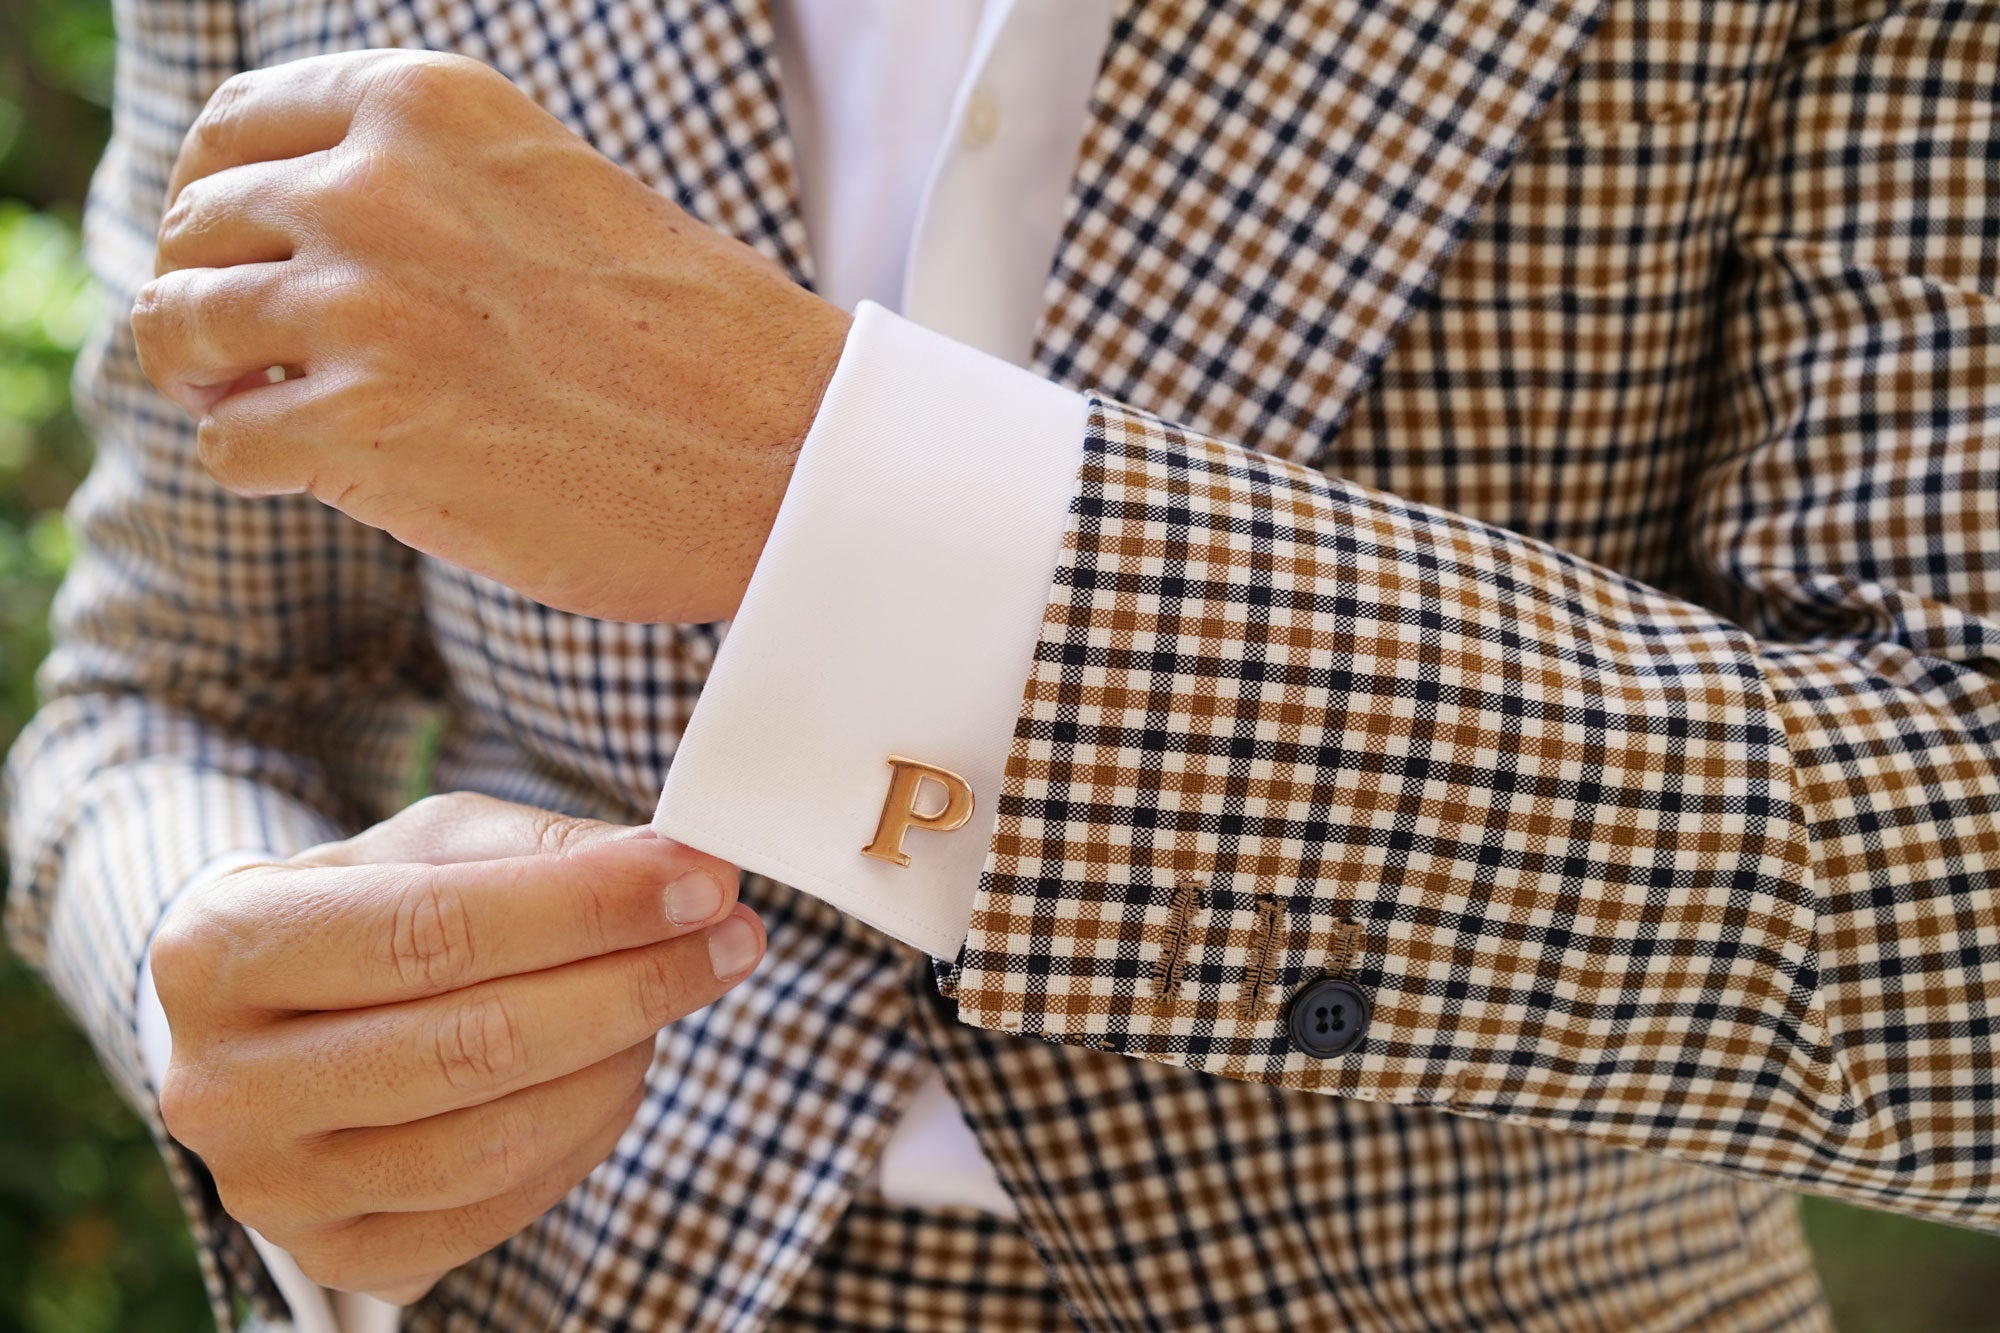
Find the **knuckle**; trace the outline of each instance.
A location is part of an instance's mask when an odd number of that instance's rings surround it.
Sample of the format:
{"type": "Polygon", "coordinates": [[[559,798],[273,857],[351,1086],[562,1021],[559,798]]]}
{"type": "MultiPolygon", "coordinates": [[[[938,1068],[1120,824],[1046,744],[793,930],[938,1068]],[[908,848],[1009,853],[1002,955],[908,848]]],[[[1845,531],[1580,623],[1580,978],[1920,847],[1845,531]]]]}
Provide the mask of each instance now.
{"type": "Polygon", "coordinates": [[[409,807],[410,811],[436,816],[460,816],[481,805],[490,799],[478,793],[462,790],[454,790],[429,794],[409,807]]]}
{"type": "Polygon", "coordinates": [[[321,1241],[316,1238],[294,1240],[284,1247],[306,1278],[316,1285],[329,1290],[344,1290],[343,1274],[337,1270],[321,1241]]]}
{"type": "Polygon", "coordinates": [[[310,1140],[299,1164],[298,1190],[313,1201],[314,1213],[322,1223],[357,1216],[380,1208],[384,1198],[395,1198],[436,1179],[440,1169],[435,1154],[420,1142],[414,1144],[370,1127],[331,1130],[310,1140]]]}
{"type": "Polygon", "coordinates": [[[308,1224],[308,1210],[301,1205],[293,1188],[279,1185],[272,1176],[227,1170],[218,1171],[211,1167],[219,1201],[229,1216],[274,1240],[294,1234],[308,1224]]]}
{"type": "Polygon", "coordinates": [[[159,229],[159,244],[163,251],[171,248],[176,240],[188,236],[204,214],[203,203],[206,193],[204,180],[197,180],[184,185],[163,214],[159,229]]]}
{"type": "Polygon", "coordinates": [[[506,1082],[526,1063],[519,1026],[503,1001],[494,995],[448,1006],[436,1027],[433,1054],[437,1069],[449,1086],[462,1091],[482,1090],[506,1082]]]}
{"type": "Polygon", "coordinates": [[[408,817],[413,823],[421,827],[451,826],[480,817],[502,803],[491,797],[471,791],[456,790],[427,795],[411,805],[398,818],[408,817]]]}
{"type": "Polygon", "coordinates": [[[340,1170],[337,1158],[329,1151],[327,1135],[297,1143],[296,1149],[273,1175],[274,1180],[281,1182],[283,1211],[286,1223],[294,1228],[347,1215],[354,1211],[348,1206],[356,1193],[351,1173],[340,1170]]]}
{"type": "Polygon", "coordinates": [[[204,150],[217,151],[225,149],[239,126],[244,107],[254,89],[254,79],[249,72],[234,74],[221,83],[211,94],[191,128],[190,135],[204,150]]]}
{"type": "Polygon", "coordinates": [[[321,1286],[336,1290],[357,1290],[365,1277],[367,1245],[360,1218],[346,1222],[322,1228],[297,1236],[286,1248],[307,1278],[321,1286]]]}
{"type": "Polygon", "coordinates": [[[544,1152],[543,1135],[534,1124],[525,1122],[519,1117],[507,1116],[468,1143],[463,1168],[464,1180],[479,1186],[476,1192],[489,1196],[498,1195],[532,1177],[538,1169],[544,1152]]]}
{"type": "Polygon", "coordinates": [[[405,54],[378,67],[377,76],[386,93],[412,109],[426,110],[439,106],[441,101],[493,72],[481,62],[456,53],[422,51],[405,54]]]}
{"type": "Polygon", "coordinates": [[[250,464],[250,452],[240,432],[233,429],[218,417],[212,415],[200,420],[197,431],[197,454],[206,472],[223,488],[239,495],[249,495],[257,492],[256,479],[250,464]]]}
{"type": "Polygon", "coordinates": [[[536,838],[538,851],[546,854],[565,855],[575,850],[595,825],[592,821],[553,812],[537,812],[536,838]]]}
{"type": "Polygon", "coordinates": [[[405,806],[387,821],[385,826],[406,826],[421,829],[452,822],[454,815],[454,803],[452,799],[458,793],[433,793],[422,797],[405,806]]]}
{"type": "Polygon", "coordinates": [[[162,1121],[173,1138],[198,1154],[217,1146],[223,1122],[216,1112],[216,1100],[210,1081],[190,1072],[185,1062],[173,1061],[164,1075],[158,1096],[158,1107],[162,1121]]]}
{"type": "Polygon", "coordinates": [[[157,247],[161,257],[167,259],[194,248],[224,225],[232,217],[232,201],[213,175],[188,182],[181,188],[163,215],[158,230],[157,247]]]}
{"type": "Polygon", "coordinates": [[[212,993],[225,951],[220,947],[214,930],[176,914],[160,925],[151,946],[150,955],[156,989],[170,1014],[174,1011],[173,1001],[182,997],[212,993]]]}
{"type": "Polygon", "coordinates": [[[343,236],[366,228],[370,220],[378,216],[403,217],[411,211],[406,207],[421,190],[420,183],[411,180],[402,152],[371,140],[349,140],[328,157],[314,178],[314,215],[330,234],[343,236]]]}
{"type": "Polygon", "coordinates": [[[270,311],[271,291],[267,284],[231,276],[204,284],[199,297],[186,303],[188,319],[193,330],[204,336],[252,326],[266,319],[270,311]]]}
{"type": "Polygon", "coordinates": [[[156,992],[178,1033],[192,1019],[224,1011],[237,1002],[246,983],[256,975],[273,932],[265,867],[247,864],[194,885],[162,920],[148,949],[156,992]]]}
{"type": "Polygon", "coordinates": [[[188,313],[180,285],[167,276],[150,281],[137,293],[130,318],[142,357],[160,357],[185,340],[188,324],[188,313]]]}
{"type": "Polygon", "coordinates": [[[229,1216],[246,1225],[267,1233],[275,1228],[270,1225],[277,1219],[267,1216],[268,1209],[261,1207],[262,1193],[233,1172],[225,1170],[219,1172],[211,1168],[211,1174],[214,1178],[218,1202],[229,1216]]]}
{"type": "Polygon", "coordinates": [[[685,999],[689,989],[683,971],[676,964],[677,952],[669,947],[656,946],[633,951],[631,969],[634,1008],[648,1025],[659,1027],[681,1016],[686,1007],[685,999]]]}
{"type": "Polygon", "coordinates": [[[438,96],[449,91],[461,76],[447,56],[416,55],[403,61],[391,72],[387,82],[392,96],[402,99],[410,109],[420,111],[429,109],[438,96]]]}
{"type": "Polygon", "coordinates": [[[316,329],[322,339],[345,350],[381,333],[381,324],[370,322],[382,318],[384,282],[352,256],[301,266],[301,272],[292,278],[296,299],[312,308],[316,324],[331,324],[331,329],[316,329]]]}
{"type": "Polygon", "coordinates": [[[610,950],[613,932],[611,926],[612,907],[603,882],[593,876],[580,885],[570,901],[570,908],[578,930],[593,955],[602,955],[610,950]]]}
{"type": "Polygon", "coordinates": [[[477,967],[470,913],[462,894],[442,881],[434,869],[424,868],[399,892],[392,915],[388,951],[391,969],[401,985],[429,990],[451,990],[463,985],[477,967]]]}

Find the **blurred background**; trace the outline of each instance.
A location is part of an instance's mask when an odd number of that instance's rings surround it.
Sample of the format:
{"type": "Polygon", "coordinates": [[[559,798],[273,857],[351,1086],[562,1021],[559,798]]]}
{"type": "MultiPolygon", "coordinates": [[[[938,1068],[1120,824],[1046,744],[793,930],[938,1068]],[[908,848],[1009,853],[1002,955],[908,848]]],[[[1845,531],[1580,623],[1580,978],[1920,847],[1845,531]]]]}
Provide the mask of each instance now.
{"type": "MultiPolygon", "coordinates": [[[[106,135],[114,42],[107,0],[0,0],[0,747],[10,744],[33,709],[32,672],[46,649],[46,609],[71,547],[60,509],[88,463],[89,444],[68,408],[67,381],[75,351],[101,307],[78,255],[78,225],[87,182],[106,135]]],[[[180,1213],[146,1133],[105,1082],[88,1047],[50,997],[20,964],[0,949],[0,1333],[176,1332],[212,1328],[180,1213]]],[[[1807,1199],[1802,1206],[1842,1333],[1986,1333],[2000,1329],[2000,1239],[1807,1199]]]]}

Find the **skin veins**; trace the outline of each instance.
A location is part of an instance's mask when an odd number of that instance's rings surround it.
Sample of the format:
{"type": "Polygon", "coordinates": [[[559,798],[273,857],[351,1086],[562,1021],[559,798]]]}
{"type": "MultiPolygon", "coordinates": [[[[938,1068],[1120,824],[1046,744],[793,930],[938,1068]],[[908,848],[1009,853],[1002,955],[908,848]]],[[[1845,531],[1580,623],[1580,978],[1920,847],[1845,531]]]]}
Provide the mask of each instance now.
{"type": "MultiPolygon", "coordinates": [[[[189,133],[169,188],[154,279],[131,312],[140,361],[152,383],[195,417],[202,460],[218,483],[246,497],[302,491],[400,540],[561,609],[606,619],[700,622],[728,618],[741,602],[850,321],[748,247],[706,228],[598,154],[490,69],[461,58],[418,52],[364,52],[309,60],[228,80],[189,133]]],[[[152,970],[174,1040],[160,1104],[169,1129],[209,1165],[225,1208],[290,1253],[315,1282],[404,1301],[533,1221],[609,1154],[640,1102],[658,1028],[721,997],[757,965],[763,928],[736,900],[736,868],[663,838],[465,794],[431,798],[351,839],[190,885],[156,933],[152,970]]]]}
{"type": "Polygon", "coordinates": [[[219,483],[244,496],[304,491],[414,546],[563,610],[609,619],[696,622],[727,618],[739,603],[848,330],[848,316],[797,285],[764,256],[701,225],[577,138],[498,74],[468,59],[415,52],[362,52],[242,74],[224,84],[185,141],[159,238],[159,276],[141,292],[132,316],[142,365],[155,384],[198,419],[202,460],[219,483]],[[271,384],[264,373],[275,364],[300,372],[271,384]]]}

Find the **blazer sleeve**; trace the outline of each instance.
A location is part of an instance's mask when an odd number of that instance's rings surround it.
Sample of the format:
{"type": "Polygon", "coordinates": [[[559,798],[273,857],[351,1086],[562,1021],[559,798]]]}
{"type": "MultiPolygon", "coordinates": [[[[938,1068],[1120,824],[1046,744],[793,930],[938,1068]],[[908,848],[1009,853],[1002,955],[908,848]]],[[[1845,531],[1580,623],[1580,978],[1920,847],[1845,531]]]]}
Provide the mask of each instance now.
{"type": "Polygon", "coordinates": [[[2000,305],[2000,145],[1994,103],[2000,37],[1980,6],[1914,6],[1803,38],[1764,112],[1759,164],[1743,199],[1720,323],[1717,434],[1685,534],[1698,571],[1692,599],[1672,597],[1525,537],[1283,463],[1109,401],[1095,401],[1067,536],[1006,768],[1003,802],[963,954],[943,978],[965,1021],[1275,1085],[1528,1124],[1891,1209],[2000,1232],[2000,305]],[[1318,1058],[1288,1032],[1289,1001],[1318,977],[1347,981],[1371,1011],[1353,1050],[1318,1058]]]}
{"type": "Polygon", "coordinates": [[[199,1163],[167,1140],[143,1074],[133,1014],[138,968],[163,905],[199,867],[231,849],[283,856],[384,814],[371,793],[400,793],[429,672],[407,550],[303,496],[248,502],[223,493],[202,471],[190,422],[139,373],[127,316],[137,291],[153,274],[153,245],[169,173],[185,133],[212,90],[238,67],[233,0],[122,0],[113,139],[91,186],[85,249],[106,294],[103,317],[79,364],[75,397],[96,438],[97,460],[70,508],[81,548],[56,601],[53,650],[39,678],[44,704],[8,759],[9,937],[22,957],[43,973],[90,1036],[116,1084],[150,1121],[185,1200],[224,1327],[235,1315],[226,1292],[268,1292],[245,1235],[221,1212],[199,1163]]]}

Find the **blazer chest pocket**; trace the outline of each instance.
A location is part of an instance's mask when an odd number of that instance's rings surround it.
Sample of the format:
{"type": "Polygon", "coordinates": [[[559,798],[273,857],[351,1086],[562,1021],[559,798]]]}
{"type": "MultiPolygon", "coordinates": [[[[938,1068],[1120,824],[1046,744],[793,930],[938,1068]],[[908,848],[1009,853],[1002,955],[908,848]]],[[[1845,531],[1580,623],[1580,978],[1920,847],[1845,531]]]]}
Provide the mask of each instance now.
{"type": "Polygon", "coordinates": [[[1752,133],[1744,104],[1752,86],[1746,81],[1726,85],[1650,120],[1593,126],[1558,135],[1538,135],[1525,145],[1447,271],[1441,299],[1573,300],[1626,294],[1676,299],[1693,285],[1705,286],[1721,250],[1745,176],[1752,133]]]}

